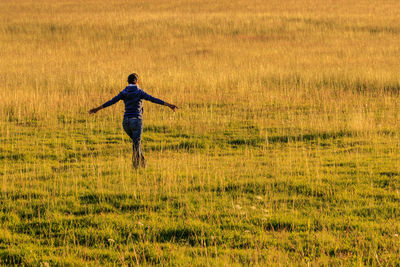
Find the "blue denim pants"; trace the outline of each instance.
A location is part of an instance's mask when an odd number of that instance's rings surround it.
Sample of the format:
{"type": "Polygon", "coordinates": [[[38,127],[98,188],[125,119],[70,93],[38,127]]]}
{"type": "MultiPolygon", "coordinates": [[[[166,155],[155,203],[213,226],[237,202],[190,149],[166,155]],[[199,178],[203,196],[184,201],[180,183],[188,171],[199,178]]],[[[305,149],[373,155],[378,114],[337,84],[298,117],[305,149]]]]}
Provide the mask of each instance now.
{"type": "Polygon", "coordinates": [[[124,118],[123,123],[123,127],[125,131],[132,140],[133,144],[133,154],[132,159],[134,169],[135,168],[141,167],[145,167],[145,161],[141,147],[141,137],[143,129],[142,126],[142,119],[133,117],[134,118],[124,118]]]}

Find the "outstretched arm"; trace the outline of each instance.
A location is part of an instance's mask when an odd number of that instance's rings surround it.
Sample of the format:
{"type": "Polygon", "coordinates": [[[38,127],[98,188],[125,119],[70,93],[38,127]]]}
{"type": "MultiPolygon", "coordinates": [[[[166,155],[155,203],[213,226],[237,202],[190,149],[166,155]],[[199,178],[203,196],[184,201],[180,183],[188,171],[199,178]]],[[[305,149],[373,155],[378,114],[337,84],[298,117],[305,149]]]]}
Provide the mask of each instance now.
{"type": "Polygon", "coordinates": [[[168,106],[170,108],[175,112],[178,107],[172,104],[170,104],[160,99],[154,97],[150,95],[143,91],[142,92],[142,98],[151,102],[162,105],[168,106]]]}
{"type": "Polygon", "coordinates": [[[89,113],[89,114],[93,114],[104,108],[105,108],[114,104],[121,100],[123,96],[121,91],[121,93],[120,93],[112,99],[108,101],[102,105],[96,108],[90,110],[89,113]]]}
{"type": "Polygon", "coordinates": [[[93,114],[104,108],[102,104],[101,106],[100,106],[96,108],[91,109],[89,112],[89,114],[93,114]]]}
{"type": "Polygon", "coordinates": [[[175,113],[176,109],[178,109],[178,107],[172,104],[170,104],[166,102],[164,102],[164,105],[169,107],[170,108],[171,108],[175,113]]]}

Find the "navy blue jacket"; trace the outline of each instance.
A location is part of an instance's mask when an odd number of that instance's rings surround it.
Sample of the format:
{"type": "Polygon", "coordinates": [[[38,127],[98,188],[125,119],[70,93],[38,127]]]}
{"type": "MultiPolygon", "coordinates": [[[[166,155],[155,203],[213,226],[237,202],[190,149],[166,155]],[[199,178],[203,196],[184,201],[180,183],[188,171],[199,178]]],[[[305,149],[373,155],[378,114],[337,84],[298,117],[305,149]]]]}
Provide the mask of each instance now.
{"type": "Polygon", "coordinates": [[[125,111],[124,118],[130,118],[134,117],[142,119],[143,109],[142,100],[144,99],[152,102],[157,104],[164,105],[165,102],[148,94],[141,89],[136,85],[130,84],[116,96],[112,99],[103,104],[103,109],[114,104],[121,100],[123,100],[125,104],[125,111]]]}

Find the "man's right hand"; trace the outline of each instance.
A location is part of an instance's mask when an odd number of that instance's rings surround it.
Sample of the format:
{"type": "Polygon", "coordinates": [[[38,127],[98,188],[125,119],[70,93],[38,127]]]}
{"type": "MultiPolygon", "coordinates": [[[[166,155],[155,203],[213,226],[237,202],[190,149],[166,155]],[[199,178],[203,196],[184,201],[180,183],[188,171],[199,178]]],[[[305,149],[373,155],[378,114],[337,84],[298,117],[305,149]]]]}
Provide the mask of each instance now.
{"type": "Polygon", "coordinates": [[[97,108],[93,108],[95,109],[91,109],[89,112],[89,114],[93,114],[97,112],[98,111],[97,108]]]}
{"type": "Polygon", "coordinates": [[[104,107],[100,106],[99,107],[91,109],[89,112],[89,114],[95,114],[96,113],[104,107]]]}

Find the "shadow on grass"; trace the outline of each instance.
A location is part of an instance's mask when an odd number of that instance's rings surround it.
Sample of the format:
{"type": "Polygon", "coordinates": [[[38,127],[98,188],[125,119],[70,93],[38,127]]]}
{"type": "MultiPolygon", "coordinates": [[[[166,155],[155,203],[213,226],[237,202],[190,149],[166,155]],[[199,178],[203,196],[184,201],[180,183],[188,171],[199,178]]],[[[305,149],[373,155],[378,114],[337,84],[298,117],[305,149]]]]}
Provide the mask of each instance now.
{"type": "Polygon", "coordinates": [[[47,197],[46,195],[41,193],[35,192],[24,192],[6,191],[4,192],[0,192],[0,199],[10,199],[13,201],[19,200],[21,199],[26,200],[39,199],[43,199],[47,197]]]}
{"type": "Polygon", "coordinates": [[[0,251],[0,262],[6,266],[21,266],[25,265],[24,254],[22,251],[16,251],[2,248],[0,251]]]}
{"type": "MultiPolygon", "coordinates": [[[[113,207],[123,212],[134,211],[156,211],[160,209],[160,205],[150,205],[139,203],[133,199],[131,195],[123,194],[99,194],[89,193],[83,195],[79,197],[81,204],[86,205],[84,204],[98,205],[104,203],[109,204],[113,207]]],[[[83,212],[87,212],[85,209],[83,212]]]]}
{"type": "Polygon", "coordinates": [[[383,176],[386,176],[390,178],[398,176],[400,176],[400,172],[380,172],[379,174],[383,176]]]}
{"type": "Polygon", "coordinates": [[[265,194],[267,182],[255,182],[253,183],[230,183],[227,185],[223,187],[215,187],[210,190],[219,193],[227,192],[228,193],[238,193],[259,194],[265,194]]]}
{"type": "Polygon", "coordinates": [[[309,197],[316,197],[326,199],[333,196],[333,192],[331,192],[327,186],[321,186],[317,188],[313,188],[306,184],[296,184],[289,182],[283,181],[279,182],[269,181],[264,182],[242,183],[230,183],[224,186],[217,186],[210,189],[203,187],[199,187],[199,186],[191,188],[191,191],[205,191],[210,190],[213,192],[222,193],[237,194],[241,194],[262,195],[266,194],[267,190],[271,192],[280,192],[287,193],[289,196],[294,195],[303,195],[309,197]]]}
{"type": "Polygon", "coordinates": [[[178,243],[187,243],[191,246],[202,245],[200,243],[209,241],[204,235],[204,231],[199,227],[182,225],[175,228],[170,228],[162,229],[156,234],[156,238],[157,242],[161,242],[163,243],[167,242],[178,243]]]}
{"type": "MultiPolygon", "coordinates": [[[[345,137],[352,137],[356,135],[356,132],[344,131],[337,132],[319,132],[310,134],[292,135],[279,135],[269,136],[265,138],[259,136],[253,137],[249,136],[248,138],[240,138],[232,139],[225,142],[233,147],[244,146],[259,147],[265,143],[274,144],[284,144],[292,142],[304,142],[320,140],[322,141],[327,140],[333,140],[345,137]]],[[[327,144],[320,144],[323,146],[327,146],[327,144]]]]}
{"type": "Polygon", "coordinates": [[[159,126],[155,125],[146,125],[143,127],[143,131],[146,132],[163,133],[170,133],[170,128],[164,125],[159,126]]]}
{"type": "Polygon", "coordinates": [[[355,135],[355,133],[354,132],[346,131],[340,131],[338,132],[325,132],[309,134],[299,135],[293,135],[273,136],[269,136],[268,138],[268,142],[271,143],[286,143],[291,142],[306,141],[321,140],[336,139],[346,137],[351,137],[355,135]]]}
{"type": "Polygon", "coordinates": [[[202,149],[205,148],[205,143],[201,141],[183,141],[175,144],[157,145],[153,145],[147,148],[150,150],[153,151],[174,150],[177,150],[194,151],[198,149],[202,149]]]}

